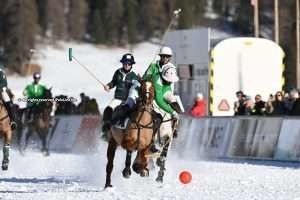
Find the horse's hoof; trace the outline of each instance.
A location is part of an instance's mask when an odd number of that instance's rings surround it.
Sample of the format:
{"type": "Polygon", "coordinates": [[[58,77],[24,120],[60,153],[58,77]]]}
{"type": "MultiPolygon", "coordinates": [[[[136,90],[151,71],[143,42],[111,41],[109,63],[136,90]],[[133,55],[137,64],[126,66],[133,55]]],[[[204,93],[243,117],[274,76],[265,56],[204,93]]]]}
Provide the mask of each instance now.
{"type": "Polygon", "coordinates": [[[45,156],[49,156],[50,154],[48,150],[47,149],[43,149],[45,150],[42,150],[42,154],[45,156]]]}
{"type": "Polygon", "coordinates": [[[4,171],[8,170],[8,165],[2,165],[2,170],[4,171]]]}
{"type": "Polygon", "coordinates": [[[163,182],[163,177],[159,176],[156,178],[156,182],[161,183],[163,182]]]}
{"type": "Polygon", "coordinates": [[[9,160],[4,160],[2,163],[2,169],[3,171],[8,170],[8,168],[9,160]]]}
{"type": "Polygon", "coordinates": [[[129,169],[124,169],[122,172],[124,178],[130,178],[131,174],[131,170],[129,169]]]}
{"type": "Polygon", "coordinates": [[[140,176],[143,177],[149,177],[149,170],[148,169],[144,169],[140,172],[140,176]]]}
{"type": "Polygon", "coordinates": [[[141,169],[138,163],[134,163],[132,166],[133,171],[137,173],[138,175],[140,173],[141,169]]]}
{"type": "Polygon", "coordinates": [[[105,184],[105,187],[103,188],[111,188],[114,187],[110,184],[105,184]]]}

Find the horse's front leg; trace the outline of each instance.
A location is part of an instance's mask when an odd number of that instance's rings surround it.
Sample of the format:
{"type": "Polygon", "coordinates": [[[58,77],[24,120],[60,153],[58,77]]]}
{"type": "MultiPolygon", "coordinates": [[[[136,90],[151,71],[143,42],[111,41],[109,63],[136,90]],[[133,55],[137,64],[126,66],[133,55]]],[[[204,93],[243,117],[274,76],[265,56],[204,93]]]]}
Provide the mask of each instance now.
{"type": "Polygon", "coordinates": [[[108,161],[106,167],[106,177],[105,188],[110,187],[112,187],[111,182],[111,175],[113,168],[113,161],[114,159],[117,146],[117,144],[113,137],[110,138],[107,150],[107,159],[108,161]]]}
{"type": "Polygon", "coordinates": [[[125,167],[123,171],[122,172],[124,178],[129,178],[131,175],[131,167],[130,169],[131,165],[131,161],[132,151],[128,151],[127,149],[126,154],[125,167]]]}
{"type": "Polygon", "coordinates": [[[162,183],[163,181],[164,173],[166,169],[165,167],[165,163],[167,158],[167,155],[170,143],[170,140],[167,140],[165,145],[164,146],[161,154],[159,158],[157,159],[156,164],[157,164],[159,168],[158,175],[156,179],[157,182],[161,182],[162,183]]]}
{"type": "Polygon", "coordinates": [[[48,129],[42,129],[37,131],[38,135],[40,138],[42,142],[42,152],[44,156],[48,156],[50,155],[49,152],[47,145],[47,141],[48,129]]]}
{"type": "Polygon", "coordinates": [[[148,162],[148,161],[146,157],[146,154],[148,150],[147,148],[145,149],[143,149],[140,153],[140,169],[141,167],[140,176],[143,177],[148,177],[149,175],[149,169],[147,168],[148,162]]]}
{"type": "Polygon", "coordinates": [[[10,129],[6,131],[4,135],[4,138],[3,153],[2,170],[6,170],[8,169],[9,161],[9,155],[11,139],[12,135],[12,131],[10,129]]]}
{"type": "Polygon", "coordinates": [[[28,126],[28,129],[26,133],[25,131],[25,143],[23,149],[24,152],[27,148],[29,139],[31,136],[33,132],[33,129],[32,131],[31,127],[28,126]]]}

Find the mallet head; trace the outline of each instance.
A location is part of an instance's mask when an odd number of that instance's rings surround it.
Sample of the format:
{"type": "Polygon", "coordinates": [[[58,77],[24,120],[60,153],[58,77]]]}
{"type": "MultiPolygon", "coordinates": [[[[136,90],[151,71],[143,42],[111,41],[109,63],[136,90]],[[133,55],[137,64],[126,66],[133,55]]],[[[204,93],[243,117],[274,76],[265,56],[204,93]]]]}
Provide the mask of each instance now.
{"type": "Polygon", "coordinates": [[[69,48],[69,55],[68,53],[69,57],[69,61],[72,61],[72,48],[69,48]]]}

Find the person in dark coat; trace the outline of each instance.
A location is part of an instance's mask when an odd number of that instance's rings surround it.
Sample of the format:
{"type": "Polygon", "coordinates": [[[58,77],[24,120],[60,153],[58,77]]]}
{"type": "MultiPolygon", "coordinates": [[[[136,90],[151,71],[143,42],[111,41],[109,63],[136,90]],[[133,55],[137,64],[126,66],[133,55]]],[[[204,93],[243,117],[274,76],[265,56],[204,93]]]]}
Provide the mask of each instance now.
{"type": "Polygon", "coordinates": [[[259,116],[265,115],[266,109],[266,102],[262,100],[262,99],[261,95],[257,94],[255,97],[255,101],[254,108],[252,110],[252,115],[261,115],[259,116]]]}
{"type": "Polygon", "coordinates": [[[236,96],[238,99],[238,100],[234,102],[234,115],[245,115],[246,113],[246,106],[245,101],[246,103],[246,96],[242,91],[238,91],[237,93],[236,91],[236,96]]]}
{"type": "Polygon", "coordinates": [[[281,91],[277,91],[275,95],[275,99],[272,103],[272,109],[273,107],[271,114],[272,115],[284,115],[288,114],[288,110],[287,110],[285,102],[283,100],[283,95],[281,91]]]}
{"type": "Polygon", "coordinates": [[[291,97],[293,101],[293,103],[291,107],[290,114],[291,115],[296,116],[300,115],[300,103],[299,92],[295,90],[295,92],[294,90],[291,94],[291,97]]]}

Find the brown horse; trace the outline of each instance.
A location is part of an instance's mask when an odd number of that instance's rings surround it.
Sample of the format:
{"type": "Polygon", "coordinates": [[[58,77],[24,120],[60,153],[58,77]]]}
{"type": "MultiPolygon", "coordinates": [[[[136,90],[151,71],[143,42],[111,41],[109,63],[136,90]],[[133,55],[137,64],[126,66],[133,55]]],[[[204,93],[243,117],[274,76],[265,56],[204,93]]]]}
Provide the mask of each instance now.
{"type": "Polygon", "coordinates": [[[145,155],[148,153],[148,149],[151,142],[152,137],[153,133],[153,117],[152,119],[153,109],[154,89],[152,83],[150,82],[141,81],[140,95],[140,99],[136,110],[131,116],[130,120],[125,130],[114,127],[111,128],[111,137],[109,141],[107,152],[107,158],[108,160],[106,168],[106,180],[105,187],[112,187],[111,182],[111,175],[113,168],[113,162],[117,146],[120,145],[127,150],[126,162],[125,163],[126,167],[123,171],[123,177],[129,177],[131,173],[130,169],[131,161],[131,151],[138,150],[137,157],[139,161],[138,167],[137,165],[133,166],[134,171],[138,173],[142,176],[149,176],[149,170],[147,169],[148,161],[145,155]]]}
{"type": "Polygon", "coordinates": [[[3,153],[2,170],[6,170],[8,169],[9,159],[9,152],[12,136],[12,132],[10,124],[10,120],[8,116],[8,114],[5,108],[2,99],[0,102],[0,135],[4,138],[3,153]]]}
{"type": "Polygon", "coordinates": [[[30,137],[35,131],[37,133],[42,142],[42,151],[43,155],[48,156],[49,156],[49,152],[47,142],[47,138],[50,127],[52,106],[53,104],[52,99],[51,88],[50,90],[46,90],[45,94],[43,98],[44,100],[39,103],[35,108],[33,112],[33,119],[31,122],[27,122],[27,126],[28,130],[26,134],[25,135],[25,146],[23,150],[23,152],[26,148],[30,137]]]}

